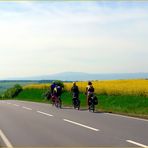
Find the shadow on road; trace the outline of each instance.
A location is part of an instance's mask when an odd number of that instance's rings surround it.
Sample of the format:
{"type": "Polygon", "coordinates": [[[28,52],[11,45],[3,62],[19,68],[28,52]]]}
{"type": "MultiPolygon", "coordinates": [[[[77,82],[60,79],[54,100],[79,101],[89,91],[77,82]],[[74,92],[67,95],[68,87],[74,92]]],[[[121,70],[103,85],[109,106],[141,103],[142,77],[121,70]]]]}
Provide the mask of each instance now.
{"type": "MultiPolygon", "coordinates": [[[[88,109],[86,108],[80,108],[79,110],[77,109],[72,108],[74,107],[69,107],[63,106],[65,107],[60,108],[62,109],[66,110],[64,109],[73,110],[84,111],[88,111],[88,109]]],[[[96,110],[95,112],[91,112],[94,113],[104,113],[106,112],[96,110]]]]}
{"type": "Polygon", "coordinates": [[[60,109],[75,109],[72,107],[63,107],[60,109]]]}
{"type": "Polygon", "coordinates": [[[96,111],[93,113],[104,113],[106,112],[100,111],[96,111]]]}

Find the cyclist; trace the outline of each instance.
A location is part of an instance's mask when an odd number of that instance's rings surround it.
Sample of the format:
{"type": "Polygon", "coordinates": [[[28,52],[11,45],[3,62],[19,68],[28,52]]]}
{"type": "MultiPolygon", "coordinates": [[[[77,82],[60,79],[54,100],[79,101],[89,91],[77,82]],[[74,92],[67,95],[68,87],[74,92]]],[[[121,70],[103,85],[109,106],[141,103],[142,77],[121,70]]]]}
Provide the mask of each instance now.
{"type": "Polygon", "coordinates": [[[94,88],[91,81],[88,81],[88,84],[86,88],[87,102],[88,107],[89,105],[89,100],[94,94],[94,88]]]}
{"type": "Polygon", "coordinates": [[[73,85],[71,89],[72,95],[72,100],[74,107],[74,108],[78,108],[79,110],[80,106],[79,93],[79,89],[77,85],[76,86],[76,82],[73,82],[73,85]]]}
{"type": "Polygon", "coordinates": [[[72,86],[71,90],[73,97],[78,98],[79,98],[79,89],[77,85],[76,86],[76,82],[73,82],[73,86],[72,86]]]}
{"type": "Polygon", "coordinates": [[[56,85],[55,86],[53,90],[53,99],[55,104],[56,102],[56,105],[59,105],[57,106],[61,108],[62,101],[61,101],[62,87],[58,84],[56,85]]]}

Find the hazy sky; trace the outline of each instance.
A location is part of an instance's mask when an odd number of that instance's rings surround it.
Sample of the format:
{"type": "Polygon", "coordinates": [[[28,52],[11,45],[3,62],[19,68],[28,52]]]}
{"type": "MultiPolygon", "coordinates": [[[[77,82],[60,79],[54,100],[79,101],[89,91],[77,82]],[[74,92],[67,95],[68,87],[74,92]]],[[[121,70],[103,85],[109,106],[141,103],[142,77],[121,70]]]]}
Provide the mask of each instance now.
{"type": "Polygon", "coordinates": [[[44,75],[54,73],[69,71],[96,73],[116,73],[139,72],[148,72],[148,2],[123,2],[95,1],[91,2],[85,1],[78,2],[58,1],[32,1],[12,2],[8,1],[6,2],[0,2],[0,79],[9,77],[22,76],[44,75]]]}

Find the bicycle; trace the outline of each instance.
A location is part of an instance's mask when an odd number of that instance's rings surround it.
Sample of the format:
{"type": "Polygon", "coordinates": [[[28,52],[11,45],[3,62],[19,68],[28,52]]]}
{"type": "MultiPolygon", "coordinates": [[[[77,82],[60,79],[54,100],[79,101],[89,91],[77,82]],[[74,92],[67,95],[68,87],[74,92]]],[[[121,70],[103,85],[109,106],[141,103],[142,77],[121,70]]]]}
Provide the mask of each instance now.
{"type": "Polygon", "coordinates": [[[54,95],[51,97],[52,105],[53,106],[54,106],[58,108],[61,108],[62,104],[62,102],[59,96],[54,95]]]}
{"type": "Polygon", "coordinates": [[[95,109],[95,104],[96,106],[98,104],[98,100],[96,96],[92,95],[94,96],[90,96],[88,99],[88,101],[89,111],[93,111],[94,113],[95,109]]]}
{"type": "Polygon", "coordinates": [[[73,106],[75,110],[77,108],[79,111],[80,107],[80,100],[77,98],[73,98],[72,102],[73,100],[73,106]]]}

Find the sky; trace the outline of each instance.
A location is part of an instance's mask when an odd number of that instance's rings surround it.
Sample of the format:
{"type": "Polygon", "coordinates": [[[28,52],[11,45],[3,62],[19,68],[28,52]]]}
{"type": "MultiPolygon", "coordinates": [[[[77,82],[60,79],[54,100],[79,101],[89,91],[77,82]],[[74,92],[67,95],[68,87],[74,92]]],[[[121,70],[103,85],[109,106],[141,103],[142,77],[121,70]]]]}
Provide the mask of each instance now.
{"type": "Polygon", "coordinates": [[[21,77],[41,75],[45,75],[69,71],[74,72],[101,73],[127,73],[148,72],[148,2],[132,1],[134,2],[126,1],[68,1],[12,1],[2,2],[1,0],[0,5],[0,79],[11,77],[21,77]]]}

